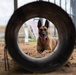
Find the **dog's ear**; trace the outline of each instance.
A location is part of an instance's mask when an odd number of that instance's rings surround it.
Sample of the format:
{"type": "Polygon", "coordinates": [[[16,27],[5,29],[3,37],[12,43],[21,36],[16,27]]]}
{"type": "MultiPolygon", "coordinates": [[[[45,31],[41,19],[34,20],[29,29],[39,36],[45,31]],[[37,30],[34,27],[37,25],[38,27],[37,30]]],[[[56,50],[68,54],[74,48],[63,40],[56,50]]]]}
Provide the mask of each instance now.
{"type": "Polygon", "coordinates": [[[40,19],[38,22],[38,27],[39,29],[42,25],[40,19]]]}
{"type": "Polygon", "coordinates": [[[50,21],[46,20],[45,25],[48,29],[49,26],[49,22],[50,21]]]}

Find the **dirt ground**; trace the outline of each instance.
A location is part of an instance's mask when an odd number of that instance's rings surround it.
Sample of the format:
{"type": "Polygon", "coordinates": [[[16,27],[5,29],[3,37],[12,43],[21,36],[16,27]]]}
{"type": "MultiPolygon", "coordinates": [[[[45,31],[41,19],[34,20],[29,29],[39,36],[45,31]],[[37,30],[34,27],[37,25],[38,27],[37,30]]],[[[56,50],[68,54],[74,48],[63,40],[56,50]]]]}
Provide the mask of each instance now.
{"type": "MultiPolygon", "coordinates": [[[[76,49],[74,49],[74,53],[73,51],[71,58],[68,62],[70,61],[70,65],[68,66],[64,66],[57,70],[53,72],[45,73],[36,73],[30,72],[26,70],[25,70],[21,67],[19,66],[21,65],[19,65],[15,62],[14,61],[9,55],[9,64],[10,68],[9,71],[5,71],[5,67],[4,58],[4,45],[5,47],[4,43],[1,43],[0,46],[0,75],[2,74],[5,75],[76,75],[76,49]]],[[[37,53],[36,48],[36,42],[35,44],[33,43],[34,44],[30,43],[32,44],[28,43],[24,44],[26,43],[20,43],[19,45],[21,49],[22,50],[27,54],[33,57],[34,57],[38,58],[43,57],[49,54],[51,52],[49,51],[45,51],[41,54],[37,53]]]]}

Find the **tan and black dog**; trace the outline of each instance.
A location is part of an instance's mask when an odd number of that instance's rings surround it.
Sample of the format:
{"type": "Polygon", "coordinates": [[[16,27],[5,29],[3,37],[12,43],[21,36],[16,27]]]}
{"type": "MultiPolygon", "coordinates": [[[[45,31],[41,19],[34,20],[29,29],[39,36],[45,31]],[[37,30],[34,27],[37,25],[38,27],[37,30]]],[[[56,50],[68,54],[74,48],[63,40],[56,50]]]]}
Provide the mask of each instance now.
{"type": "Polygon", "coordinates": [[[37,50],[40,54],[41,53],[45,50],[48,50],[53,51],[55,48],[57,44],[57,40],[51,37],[48,32],[49,23],[46,19],[45,25],[43,27],[42,25],[40,19],[38,22],[38,32],[39,36],[37,42],[37,50]]]}

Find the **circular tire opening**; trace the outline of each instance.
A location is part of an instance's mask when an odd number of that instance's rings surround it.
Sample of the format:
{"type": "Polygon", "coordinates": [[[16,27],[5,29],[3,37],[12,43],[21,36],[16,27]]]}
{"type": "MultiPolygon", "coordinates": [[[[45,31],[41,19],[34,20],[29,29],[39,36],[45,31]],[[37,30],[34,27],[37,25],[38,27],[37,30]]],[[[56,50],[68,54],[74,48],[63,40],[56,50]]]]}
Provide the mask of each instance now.
{"type": "Polygon", "coordinates": [[[21,51],[22,52],[32,57],[37,58],[41,58],[47,56],[51,53],[55,52],[55,48],[57,47],[58,43],[58,33],[56,28],[52,22],[48,21],[48,25],[49,27],[48,28],[45,26],[45,23],[46,19],[42,18],[43,22],[42,21],[43,25],[42,23],[41,26],[42,28],[44,25],[45,28],[43,28],[40,30],[40,28],[38,28],[38,24],[39,18],[37,17],[38,18],[33,18],[25,22],[21,27],[18,34],[18,44],[21,51]],[[42,36],[38,33],[43,31],[40,31],[42,30],[47,34],[43,37],[41,37],[42,36]],[[37,50],[37,47],[39,46],[39,48],[44,48],[44,49],[40,54],[37,50]],[[40,43],[42,46],[42,47],[37,43],[40,42],[40,43]],[[47,46],[49,47],[49,44],[51,48],[48,49],[47,46]],[[42,38],[40,39],[39,40],[40,37],[42,38]],[[48,29],[44,29],[46,28],[48,29]]]}
{"type": "Polygon", "coordinates": [[[27,4],[23,6],[14,12],[14,13],[9,21],[6,29],[5,38],[5,42],[8,49],[9,53],[13,59],[17,62],[24,68],[31,71],[36,72],[46,72],[54,70],[63,65],[64,65],[69,58],[73,50],[75,39],[75,32],[74,23],[73,25],[72,21],[66,12],[59,7],[51,3],[47,2],[43,2],[39,1],[41,2],[35,2],[27,4]],[[50,21],[54,24],[57,29],[59,37],[58,45],[55,52],[51,55],[46,56],[48,57],[38,58],[32,58],[25,54],[26,53],[21,52],[21,51],[18,44],[18,34],[19,30],[23,24],[25,22],[32,18],[36,18],[34,17],[41,17],[46,19],[50,21]]]}

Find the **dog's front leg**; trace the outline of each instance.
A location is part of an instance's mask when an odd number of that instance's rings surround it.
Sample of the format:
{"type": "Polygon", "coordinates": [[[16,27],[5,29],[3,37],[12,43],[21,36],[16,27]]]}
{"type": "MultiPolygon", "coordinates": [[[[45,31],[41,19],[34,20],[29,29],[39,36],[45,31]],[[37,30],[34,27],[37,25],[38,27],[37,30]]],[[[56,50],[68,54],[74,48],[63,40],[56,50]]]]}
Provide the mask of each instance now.
{"type": "Polygon", "coordinates": [[[42,47],[38,46],[37,47],[37,51],[38,53],[42,53],[43,51],[42,47]]]}

